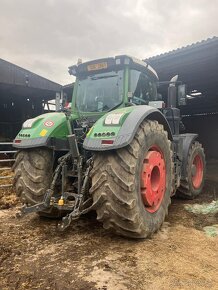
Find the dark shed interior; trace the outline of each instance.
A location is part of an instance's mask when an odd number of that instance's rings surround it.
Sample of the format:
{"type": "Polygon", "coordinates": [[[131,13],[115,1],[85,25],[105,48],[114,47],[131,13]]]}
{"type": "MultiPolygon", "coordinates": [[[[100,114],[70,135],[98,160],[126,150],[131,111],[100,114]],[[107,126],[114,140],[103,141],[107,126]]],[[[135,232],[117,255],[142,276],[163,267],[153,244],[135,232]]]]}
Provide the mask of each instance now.
{"type": "Polygon", "coordinates": [[[48,109],[49,100],[55,99],[56,93],[61,91],[61,85],[60,85],[42,77],[22,68],[0,58],[0,140],[4,141],[11,140],[15,137],[17,133],[26,119],[31,118],[43,113],[45,109],[48,109]]]}
{"type": "Polygon", "coordinates": [[[218,158],[218,88],[218,37],[214,37],[191,45],[147,59],[145,60],[150,63],[157,72],[161,81],[166,80],[170,80],[174,75],[178,74],[181,81],[187,85],[187,93],[188,97],[187,101],[187,105],[181,107],[181,112],[183,116],[183,120],[187,132],[195,132],[199,134],[199,140],[204,146],[207,157],[214,158],[218,158]]]}

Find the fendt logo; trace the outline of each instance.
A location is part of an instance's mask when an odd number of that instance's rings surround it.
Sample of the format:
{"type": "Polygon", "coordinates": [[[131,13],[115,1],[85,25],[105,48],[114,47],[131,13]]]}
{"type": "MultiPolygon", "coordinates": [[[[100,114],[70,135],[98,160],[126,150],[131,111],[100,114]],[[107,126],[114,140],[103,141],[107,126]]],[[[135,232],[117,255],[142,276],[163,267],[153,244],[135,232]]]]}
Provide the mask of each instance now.
{"type": "Polygon", "coordinates": [[[44,126],[48,127],[52,127],[54,124],[54,122],[50,120],[49,120],[45,122],[44,121],[44,126]]]}

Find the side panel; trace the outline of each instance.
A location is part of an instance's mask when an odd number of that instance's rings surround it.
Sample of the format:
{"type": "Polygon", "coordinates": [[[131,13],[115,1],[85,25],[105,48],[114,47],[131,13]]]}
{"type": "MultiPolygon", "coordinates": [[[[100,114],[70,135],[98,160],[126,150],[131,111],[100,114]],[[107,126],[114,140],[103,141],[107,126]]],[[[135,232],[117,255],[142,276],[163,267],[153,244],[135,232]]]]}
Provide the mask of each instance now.
{"type": "Polygon", "coordinates": [[[107,114],[98,120],[87,135],[86,139],[84,141],[83,146],[86,150],[99,151],[103,151],[125,147],[127,145],[132,141],[137,130],[140,125],[144,119],[156,120],[163,125],[165,129],[168,133],[169,139],[172,140],[172,134],[168,123],[163,114],[157,109],[150,106],[142,105],[140,106],[133,106],[115,110],[107,114]],[[111,124],[108,125],[108,122],[105,121],[111,119],[111,124]],[[113,117],[115,121],[113,123],[113,117]]]}

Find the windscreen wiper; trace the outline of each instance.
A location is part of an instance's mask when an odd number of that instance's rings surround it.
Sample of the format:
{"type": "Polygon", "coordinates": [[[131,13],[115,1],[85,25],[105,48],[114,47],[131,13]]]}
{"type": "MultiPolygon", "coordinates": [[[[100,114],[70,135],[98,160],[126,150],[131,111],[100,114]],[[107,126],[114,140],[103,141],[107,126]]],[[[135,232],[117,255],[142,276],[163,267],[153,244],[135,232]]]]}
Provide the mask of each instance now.
{"type": "Polygon", "coordinates": [[[119,75],[110,75],[106,76],[100,76],[96,77],[96,76],[91,77],[92,80],[104,79],[113,77],[117,77],[119,75]]]}
{"type": "Polygon", "coordinates": [[[113,107],[109,110],[106,112],[109,112],[118,108],[122,103],[122,102],[118,104],[113,107]]]}

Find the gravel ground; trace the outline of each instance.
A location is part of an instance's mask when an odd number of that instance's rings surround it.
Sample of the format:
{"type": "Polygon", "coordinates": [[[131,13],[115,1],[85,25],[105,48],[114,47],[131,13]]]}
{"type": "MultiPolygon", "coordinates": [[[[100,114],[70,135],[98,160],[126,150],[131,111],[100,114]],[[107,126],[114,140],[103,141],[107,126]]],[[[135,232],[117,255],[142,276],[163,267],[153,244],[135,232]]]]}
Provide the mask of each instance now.
{"type": "Polygon", "coordinates": [[[187,201],[174,198],[170,208],[169,215],[161,230],[150,239],[138,241],[130,240],[115,236],[105,231],[97,221],[93,212],[73,223],[63,234],[57,231],[57,221],[39,218],[35,213],[20,219],[14,218],[20,204],[15,206],[13,193],[11,195],[12,205],[0,210],[0,289],[40,289],[105,290],[177,289],[217,289],[218,281],[218,237],[207,237],[203,230],[204,226],[217,224],[217,215],[197,215],[189,212],[184,209],[185,204],[209,202],[217,198],[217,190],[216,175],[214,179],[207,182],[203,193],[196,201],[187,201]]]}

